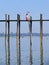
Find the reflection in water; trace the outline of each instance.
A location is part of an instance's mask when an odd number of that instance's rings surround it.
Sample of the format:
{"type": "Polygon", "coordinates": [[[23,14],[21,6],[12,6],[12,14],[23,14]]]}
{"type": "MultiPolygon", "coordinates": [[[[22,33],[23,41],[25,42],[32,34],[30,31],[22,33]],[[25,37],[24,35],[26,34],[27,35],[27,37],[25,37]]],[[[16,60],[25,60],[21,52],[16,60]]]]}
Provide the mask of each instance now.
{"type": "MultiPolygon", "coordinates": [[[[49,42],[48,44],[49,40],[49,36],[48,39],[48,41],[46,37],[43,37],[43,59],[44,57],[43,62],[45,64],[40,64],[40,42],[39,39],[41,38],[34,36],[33,39],[33,45],[32,43],[33,47],[32,45],[33,51],[32,49],[33,53],[32,52],[33,56],[33,63],[28,62],[30,61],[30,50],[29,52],[30,48],[30,44],[29,41],[30,43],[29,38],[30,40],[29,36],[27,37],[28,36],[22,38],[21,36],[21,65],[49,65],[49,48],[48,50],[49,46],[49,42]],[[36,40],[36,41],[35,42],[35,40],[36,40]]],[[[17,60],[16,49],[16,38],[15,37],[11,37],[10,40],[10,65],[17,65],[17,61],[15,60],[17,60]]],[[[0,37],[0,65],[6,65],[5,62],[6,64],[5,59],[5,52],[4,41],[4,37],[0,37]]]]}
{"type": "Polygon", "coordinates": [[[30,62],[30,65],[34,64],[31,62],[30,62]]]}
{"type": "Polygon", "coordinates": [[[40,64],[40,65],[44,65],[42,64],[44,63],[40,64]]]}

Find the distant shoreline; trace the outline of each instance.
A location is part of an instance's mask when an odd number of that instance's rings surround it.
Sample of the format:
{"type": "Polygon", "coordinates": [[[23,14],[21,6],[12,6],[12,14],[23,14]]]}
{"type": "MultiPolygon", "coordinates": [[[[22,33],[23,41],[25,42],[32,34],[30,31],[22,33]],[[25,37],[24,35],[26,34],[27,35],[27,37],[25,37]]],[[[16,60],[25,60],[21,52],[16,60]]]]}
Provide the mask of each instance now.
{"type": "MultiPolygon", "coordinates": [[[[28,33],[22,33],[19,35],[23,37],[26,36],[30,36],[30,34],[28,33]]],[[[40,33],[32,33],[32,36],[40,36],[40,33]]],[[[41,35],[45,36],[49,36],[49,34],[48,33],[44,33],[41,35]]],[[[13,37],[14,36],[18,36],[15,34],[11,34],[9,35],[13,37]]],[[[0,38],[1,37],[5,36],[5,34],[0,34],[0,38]]]]}

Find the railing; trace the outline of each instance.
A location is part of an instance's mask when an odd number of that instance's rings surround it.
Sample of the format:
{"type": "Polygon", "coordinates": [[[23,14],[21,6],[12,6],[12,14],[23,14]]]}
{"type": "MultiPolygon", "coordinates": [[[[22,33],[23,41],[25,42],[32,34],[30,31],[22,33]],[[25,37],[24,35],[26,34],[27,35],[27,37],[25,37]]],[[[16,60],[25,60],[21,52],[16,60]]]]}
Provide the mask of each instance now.
{"type": "MultiPolygon", "coordinates": [[[[17,50],[17,63],[18,61],[17,65],[21,65],[21,53],[20,40],[20,26],[21,22],[26,22],[26,20],[20,20],[20,15],[18,13],[17,18],[17,20],[10,20],[10,15],[5,14],[7,15],[5,15],[5,20],[0,20],[0,22],[6,22],[5,25],[5,45],[6,59],[6,65],[10,65],[10,41],[9,43],[10,39],[10,22],[17,22],[17,33],[15,34],[17,34],[16,38],[17,42],[16,44],[17,48],[16,46],[17,50]],[[8,37],[7,35],[8,33],[8,37]],[[7,40],[8,40],[8,41],[7,42],[7,40]]],[[[45,20],[47,19],[43,20],[42,19],[42,14],[40,14],[40,20],[32,20],[32,17],[30,15],[30,20],[27,21],[31,24],[29,24],[30,36],[30,65],[32,65],[33,61],[33,57],[32,54],[33,56],[32,51],[32,22],[38,22],[36,21],[40,22],[40,64],[43,65],[43,52],[42,39],[42,22],[45,21],[49,21],[49,19],[45,20]]]]}

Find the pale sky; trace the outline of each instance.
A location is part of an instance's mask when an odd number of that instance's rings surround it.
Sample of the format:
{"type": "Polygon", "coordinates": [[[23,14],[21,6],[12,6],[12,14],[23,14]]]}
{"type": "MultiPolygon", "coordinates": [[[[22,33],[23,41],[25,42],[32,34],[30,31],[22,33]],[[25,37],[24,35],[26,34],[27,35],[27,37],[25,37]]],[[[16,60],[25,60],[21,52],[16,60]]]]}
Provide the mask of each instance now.
{"type": "MultiPolygon", "coordinates": [[[[32,19],[40,19],[40,13],[44,14],[43,15],[43,19],[49,19],[49,0],[0,0],[0,19],[5,19],[5,14],[10,14],[10,19],[17,19],[17,13],[19,13],[21,18],[21,19],[25,19],[26,12],[28,11],[31,13],[29,15],[33,16],[32,17],[32,19]]],[[[34,23],[33,21],[32,25],[33,23],[32,30],[34,32],[39,32],[40,30],[40,26],[39,22],[37,23],[38,22],[34,23]]],[[[28,23],[22,23],[21,26],[21,32],[29,32],[28,23]]],[[[43,25],[43,32],[47,33],[48,32],[49,34],[49,22],[45,22],[43,25]]],[[[12,23],[11,22],[10,27],[11,32],[16,32],[16,23],[12,23]]],[[[4,23],[0,23],[0,28],[1,26],[0,31],[0,32],[4,32],[5,28],[5,24],[4,23]]]]}

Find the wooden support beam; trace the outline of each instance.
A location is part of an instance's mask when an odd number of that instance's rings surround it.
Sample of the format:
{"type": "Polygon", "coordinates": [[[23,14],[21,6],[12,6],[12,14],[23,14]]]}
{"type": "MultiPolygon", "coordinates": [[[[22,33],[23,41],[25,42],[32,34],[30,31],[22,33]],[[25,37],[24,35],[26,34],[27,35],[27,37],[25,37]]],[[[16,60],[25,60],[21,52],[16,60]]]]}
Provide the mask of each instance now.
{"type": "Polygon", "coordinates": [[[8,65],[10,65],[10,24],[9,19],[10,21],[10,15],[8,15],[8,22],[7,20],[8,24],[8,65]]]}
{"type": "Polygon", "coordinates": [[[7,65],[7,14],[5,14],[5,21],[6,19],[5,26],[5,53],[6,61],[5,59],[6,65],[7,65]]]}
{"type": "Polygon", "coordinates": [[[9,21],[9,14],[7,18],[7,13],[5,16],[6,21],[5,24],[5,47],[6,59],[6,65],[10,65],[10,37],[9,39],[10,32],[9,34],[10,30],[10,28],[9,24],[10,26],[9,21]]]}
{"type": "Polygon", "coordinates": [[[32,17],[30,15],[30,25],[29,23],[30,31],[30,65],[32,65],[33,61],[32,60],[32,17]]]}
{"type": "Polygon", "coordinates": [[[42,14],[40,14],[40,65],[43,65],[43,49],[42,38],[42,14]]]}
{"type": "Polygon", "coordinates": [[[17,14],[17,21],[18,19],[17,24],[17,38],[16,36],[17,41],[16,46],[17,44],[17,65],[21,65],[21,53],[20,42],[20,16],[21,15],[17,14]]]}

